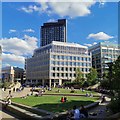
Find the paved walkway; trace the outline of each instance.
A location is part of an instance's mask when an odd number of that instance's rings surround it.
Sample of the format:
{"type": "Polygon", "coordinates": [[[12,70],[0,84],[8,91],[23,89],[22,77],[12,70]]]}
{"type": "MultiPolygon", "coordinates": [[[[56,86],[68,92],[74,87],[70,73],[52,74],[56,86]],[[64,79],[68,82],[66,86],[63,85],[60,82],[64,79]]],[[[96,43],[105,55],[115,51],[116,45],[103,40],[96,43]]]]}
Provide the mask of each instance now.
{"type": "Polygon", "coordinates": [[[106,101],[104,103],[100,103],[99,106],[94,107],[94,108],[89,110],[89,114],[92,114],[88,116],[91,118],[104,118],[110,115],[111,115],[111,111],[105,107],[109,104],[109,103],[111,99],[108,97],[106,97],[106,101]]]}
{"type": "MultiPolygon", "coordinates": [[[[26,96],[26,95],[31,93],[30,90],[32,88],[24,88],[24,90],[16,92],[11,92],[12,97],[19,97],[26,96]]],[[[6,98],[9,94],[9,89],[8,89],[5,91],[4,92],[1,88],[0,90],[0,94],[2,99],[6,98]]]]}

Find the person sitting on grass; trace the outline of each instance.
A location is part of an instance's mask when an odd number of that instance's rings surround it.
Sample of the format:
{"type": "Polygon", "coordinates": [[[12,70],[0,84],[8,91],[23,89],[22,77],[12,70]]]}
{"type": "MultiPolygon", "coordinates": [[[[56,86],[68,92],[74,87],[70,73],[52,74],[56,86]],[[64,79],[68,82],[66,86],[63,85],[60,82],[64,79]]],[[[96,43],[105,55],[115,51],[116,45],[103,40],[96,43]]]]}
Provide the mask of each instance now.
{"type": "Polygon", "coordinates": [[[77,108],[75,104],[73,107],[72,115],[73,113],[73,119],[76,120],[80,120],[80,110],[78,109],[77,108]]]}
{"type": "Polygon", "coordinates": [[[64,102],[67,102],[67,97],[65,96],[64,98],[64,102]]]}
{"type": "Polygon", "coordinates": [[[64,97],[61,97],[61,102],[64,103],[65,101],[64,102],[64,97]]]}

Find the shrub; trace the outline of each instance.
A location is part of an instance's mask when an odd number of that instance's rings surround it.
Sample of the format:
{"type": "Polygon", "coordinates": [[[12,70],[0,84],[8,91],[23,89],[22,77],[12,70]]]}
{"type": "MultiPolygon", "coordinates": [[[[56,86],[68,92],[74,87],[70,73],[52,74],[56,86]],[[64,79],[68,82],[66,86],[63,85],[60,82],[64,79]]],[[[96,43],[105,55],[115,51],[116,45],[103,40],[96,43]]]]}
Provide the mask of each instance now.
{"type": "Polygon", "coordinates": [[[109,105],[108,104],[108,108],[110,108],[114,114],[115,113],[120,112],[120,100],[118,99],[113,99],[109,105]]]}

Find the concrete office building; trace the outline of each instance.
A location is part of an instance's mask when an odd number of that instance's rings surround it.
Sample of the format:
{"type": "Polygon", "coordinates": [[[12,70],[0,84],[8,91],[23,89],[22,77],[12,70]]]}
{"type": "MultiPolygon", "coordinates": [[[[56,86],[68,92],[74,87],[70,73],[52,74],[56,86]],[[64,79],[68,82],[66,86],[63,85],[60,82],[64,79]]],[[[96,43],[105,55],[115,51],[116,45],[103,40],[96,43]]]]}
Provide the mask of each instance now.
{"type": "Polygon", "coordinates": [[[0,45],[0,83],[2,79],[2,76],[1,71],[2,69],[2,49],[0,45]]]}
{"type": "Polygon", "coordinates": [[[26,72],[27,84],[36,84],[38,83],[42,85],[46,85],[51,86],[60,85],[65,82],[67,81],[71,81],[75,80],[76,74],[75,75],[76,69],[76,68],[80,68],[84,75],[85,78],[86,76],[86,74],[89,73],[89,69],[91,68],[91,56],[88,52],[88,48],[86,46],[82,46],[78,44],[72,43],[66,43],[62,42],[52,41],[52,43],[42,47],[35,50],[34,51],[32,58],[28,58],[26,61],[26,72]]]}
{"type": "Polygon", "coordinates": [[[56,22],[52,22],[44,23],[42,27],[41,25],[41,46],[44,46],[51,43],[53,41],[57,41],[66,42],[67,38],[66,39],[67,35],[66,32],[67,34],[67,29],[66,24],[67,26],[66,21],[66,19],[60,19],[56,22]]]}
{"type": "Polygon", "coordinates": [[[120,54],[120,51],[117,44],[108,43],[104,42],[100,42],[102,43],[99,43],[90,47],[89,50],[90,53],[91,51],[92,55],[92,67],[93,67],[97,70],[98,74],[98,76],[101,80],[103,76],[103,75],[105,71],[105,70],[109,68],[107,64],[108,63],[112,62],[116,60],[120,54]]]}
{"type": "Polygon", "coordinates": [[[5,82],[14,82],[18,81],[19,82],[23,82],[25,79],[24,73],[24,69],[17,67],[10,66],[2,68],[2,81],[5,82]]]}

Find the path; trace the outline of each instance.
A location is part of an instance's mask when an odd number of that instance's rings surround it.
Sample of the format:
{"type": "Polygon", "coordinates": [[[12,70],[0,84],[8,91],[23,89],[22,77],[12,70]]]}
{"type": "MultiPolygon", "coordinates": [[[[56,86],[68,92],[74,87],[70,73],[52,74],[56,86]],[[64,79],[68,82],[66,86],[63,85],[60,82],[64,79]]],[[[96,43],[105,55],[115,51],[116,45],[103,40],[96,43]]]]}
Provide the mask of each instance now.
{"type": "MultiPolygon", "coordinates": [[[[14,92],[10,93],[12,94],[12,97],[21,97],[31,93],[30,90],[32,88],[23,88],[25,89],[19,92],[14,92]]],[[[7,91],[2,91],[2,89],[0,89],[1,98],[3,99],[7,97],[9,93],[9,89],[5,90],[7,91]]]]}
{"type": "Polygon", "coordinates": [[[96,113],[93,115],[89,115],[90,118],[101,118],[99,119],[104,118],[108,116],[112,114],[111,113],[110,110],[107,110],[106,107],[109,103],[111,99],[108,97],[106,97],[106,101],[103,103],[99,103],[99,105],[94,108],[93,108],[89,110],[89,114],[91,114],[96,113]]]}

